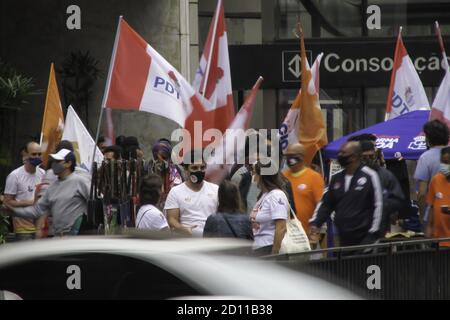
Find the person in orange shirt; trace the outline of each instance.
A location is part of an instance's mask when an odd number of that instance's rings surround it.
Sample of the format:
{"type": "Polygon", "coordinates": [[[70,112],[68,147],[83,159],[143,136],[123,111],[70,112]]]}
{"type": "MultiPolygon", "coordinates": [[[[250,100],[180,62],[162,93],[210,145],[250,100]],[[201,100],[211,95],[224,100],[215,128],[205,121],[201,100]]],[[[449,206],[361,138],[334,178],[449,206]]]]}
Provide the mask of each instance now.
{"type": "Polygon", "coordinates": [[[324,189],[324,181],[322,176],[314,170],[305,166],[304,161],[304,156],[305,150],[302,144],[296,143],[288,146],[288,147],[284,155],[289,168],[282,173],[289,181],[291,183],[297,217],[299,218],[306,233],[309,234],[309,221],[312,217],[315,209],[322,197],[324,189]]]}
{"type": "MultiPolygon", "coordinates": [[[[432,178],[427,196],[427,203],[431,206],[429,222],[427,229],[427,236],[437,238],[450,237],[450,147],[446,147],[442,149],[441,148],[440,167],[439,173],[432,178]]],[[[440,245],[443,246],[450,247],[450,242],[441,242],[440,245]]]]}

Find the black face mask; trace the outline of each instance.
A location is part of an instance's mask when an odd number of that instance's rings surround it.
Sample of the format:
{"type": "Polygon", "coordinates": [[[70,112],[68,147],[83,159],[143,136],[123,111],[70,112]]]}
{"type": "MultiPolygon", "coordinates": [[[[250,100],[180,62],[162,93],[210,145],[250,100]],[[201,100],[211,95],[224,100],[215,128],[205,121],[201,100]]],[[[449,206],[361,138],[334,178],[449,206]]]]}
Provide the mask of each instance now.
{"type": "Polygon", "coordinates": [[[337,160],[340,166],[342,167],[346,167],[351,163],[350,158],[354,155],[349,155],[345,156],[341,155],[338,155],[337,160]]]}
{"type": "Polygon", "coordinates": [[[191,182],[195,184],[199,184],[202,183],[205,177],[205,171],[197,171],[195,172],[190,172],[189,177],[191,182]]]}
{"type": "Polygon", "coordinates": [[[302,162],[303,160],[299,157],[295,156],[291,156],[286,158],[286,162],[289,167],[292,167],[302,162]]]}

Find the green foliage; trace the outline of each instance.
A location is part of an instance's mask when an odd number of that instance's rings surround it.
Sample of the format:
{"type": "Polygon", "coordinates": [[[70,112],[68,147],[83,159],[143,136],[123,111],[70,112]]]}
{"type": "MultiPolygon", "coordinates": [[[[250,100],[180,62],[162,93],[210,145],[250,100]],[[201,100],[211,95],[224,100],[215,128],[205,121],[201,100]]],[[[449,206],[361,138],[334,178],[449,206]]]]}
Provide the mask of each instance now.
{"type": "Polygon", "coordinates": [[[79,52],[73,52],[64,60],[62,68],[60,72],[63,78],[63,86],[69,99],[73,102],[83,103],[91,97],[92,93],[92,87],[95,82],[102,74],[102,73],[99,67],[99,61],[90,55],[89,51],[85,52],[77,51],[79,52]]]}
{"type": "Polygon", "coordinates": [[[34,90],[34,82],[33,78],[24,76],[18,73],[13,67],[6,63],[0,60],[0,108],[15,110],[20,110],[20,107],[28,103],[26,98],[32,95],[42,94],[42,90],[34,90]]]}
{"type": "Polygon", "coordinates": [[[72,105],[74,107],[81,119],[84,119],[87,127],[89,127],[88,123],[89,117],[89,102],[93,95],[94,84],[103,74],[99,66],[100,62],[98,60],[91,56],[89,51],[83,52],[79,51],[77,52],[73,52],[63,61],[62,68],[58,71],[61,74],[64,100],[66,106],[72,105]]]}

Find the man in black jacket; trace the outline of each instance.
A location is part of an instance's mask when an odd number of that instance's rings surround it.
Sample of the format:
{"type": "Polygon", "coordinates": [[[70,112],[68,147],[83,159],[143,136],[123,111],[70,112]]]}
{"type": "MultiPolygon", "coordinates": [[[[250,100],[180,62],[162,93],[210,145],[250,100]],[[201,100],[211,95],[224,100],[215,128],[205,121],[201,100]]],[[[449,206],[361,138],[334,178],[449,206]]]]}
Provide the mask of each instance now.
{"type": "Polygon", "coordinates": [[[334,222],[338,230],[340,242],[340,246],[347,246],[367,244],[373,243],[378,239],[383,207],[382,191],[379,178],[375,171],[361,164],[361,146],[359,142],[347,142],[341,146],[338,156],[338,161],[344,169],[333,176],[328,187],[325,192],[321,201],[317,207],[313,216],[310,221],[310,237],[311,241],[316,241],[320,233],[320,228],[334,210],[335,213],[334,222]]]}
{"type": "Polygon", "coordinates": [[[383,237],[390,229],[390,222],[392,217],[405,205],[403,192],[397,179],[390,171],[380,165],[379,162],[376,151],[376,147],[373,142],[365,140],[367,141],[360,141],[362,150],[362,163],[377,172],[379,176],[383,193],[383,211],[380,229],[380,236],[383,237]]]}

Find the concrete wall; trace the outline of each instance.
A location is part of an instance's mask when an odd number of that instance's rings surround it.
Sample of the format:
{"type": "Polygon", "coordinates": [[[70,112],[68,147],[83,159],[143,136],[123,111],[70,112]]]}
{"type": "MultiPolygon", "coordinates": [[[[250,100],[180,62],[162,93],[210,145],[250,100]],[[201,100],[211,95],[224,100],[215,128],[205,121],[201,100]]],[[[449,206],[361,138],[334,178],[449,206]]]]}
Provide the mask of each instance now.
{"type": "MultiPolygon", "coordinates": [[[[35,79],[37,87],[46,90],[50,63],[55,61],[56,69],[60,67],[63,60],[73,51],[90,51],[91,55],[100,61],[100,66],[105,76],[96,83],[89,113],[89,128],[91,132],[95,131],[118,19],[119,15],[123,15],[127,22],[170,62],[177,68],[181,68],[180,51],[180,0],[97,0],[93,1],[83,0],[40,0],[36,1],[16,0],[1,0],[0,5],[0,57],[16,66],[19,71],[35,79]],[[66,21],[69,16],[66,12],[66,8],[73,3],[81,8],[81,30],[67,30],[66,21]]],[[[168,136],[176,126],[171,122],[160,117],[142,113],[114,111],[115,129],[117,135],[136,135],[144,148],[148,158],[151,144],[156,138],[168,136]]],[[[32,99],[31,104],[19,113],[17,126],[18,144],[23,143],[29,135],[38,135],[40,131],[45,98],[45,94],[32,99]]]]}

